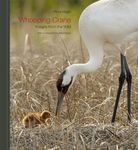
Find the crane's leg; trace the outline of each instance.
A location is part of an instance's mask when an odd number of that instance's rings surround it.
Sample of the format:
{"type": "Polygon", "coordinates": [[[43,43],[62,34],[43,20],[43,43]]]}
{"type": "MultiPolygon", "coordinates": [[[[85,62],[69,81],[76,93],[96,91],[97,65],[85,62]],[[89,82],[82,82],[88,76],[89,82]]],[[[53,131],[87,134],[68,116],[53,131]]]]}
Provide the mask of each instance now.
{"type": "Polygon", "coordinates": [[[127,107],[128,111],[127,109],[128,113],[128,121],[131,122],[131,90],[132,76],[128,65],[125,55],[124,57],[124,61],[126,73],[127,89],[127,107]]]}
{"type": "Polygon", "coordinates": [[[121,71],[119,79],[119,85],[116,98],[114,109],[112,119],[111,121],[112,123],[115,122],[116,114],[119,101],[120,97],[120,96],[122,89],[125,79],[125,63],[124,56],[121,52],[120,56],[121,54],[121,71]]]}

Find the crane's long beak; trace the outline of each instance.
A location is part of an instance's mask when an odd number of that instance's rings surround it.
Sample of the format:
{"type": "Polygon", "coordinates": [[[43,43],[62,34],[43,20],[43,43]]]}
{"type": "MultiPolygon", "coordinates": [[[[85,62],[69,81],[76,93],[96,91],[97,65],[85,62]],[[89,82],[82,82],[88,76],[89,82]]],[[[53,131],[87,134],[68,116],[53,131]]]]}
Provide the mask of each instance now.
{"type": "Polygon", "coordinates": [[[58,100],[56,110],[55,116],[56,114],[56,117],[59,112],[64,98],[64,94],[62,92],[58,92],[58,100]]]}

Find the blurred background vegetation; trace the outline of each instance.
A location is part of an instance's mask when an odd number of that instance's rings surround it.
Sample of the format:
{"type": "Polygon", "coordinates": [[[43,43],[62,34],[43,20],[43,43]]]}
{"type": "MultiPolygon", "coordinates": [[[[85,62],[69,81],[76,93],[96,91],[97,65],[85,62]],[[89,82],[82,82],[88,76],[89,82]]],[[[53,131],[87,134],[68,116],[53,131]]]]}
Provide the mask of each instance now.
{"type": "MultiPolygon", "coordinates": [[[[78,25],[79,17],[81,13],[87,6],[96,1],[97,0],[10,0],[10,30],[11,42],[10,40],[11,47],[11,51],[12,51],[16,49],[22,51],[22,48],[24,44],[25,35],[28,33],[30,36],[34,46],[35,48],[35,43],[39,43],[42,45],[41,41],[45,39],[49,39],[53,36],[52,34],[49,38],[47,34],[38,34],[39,30],[34,26],[38,24],[36,23],[20,23],[19,21],[19,17],[34,18],[42,18],[59,17],[63,17],[70,18],[71,20],[71,27],[69,36],[64,34],[63,36],[66,37],[71,38],[71,33],[74,38],[75,31],[76,32],[78,32],[78,25]],[[69,11],[69,13],[56,13],[53,11],[69,11]]],[[[59,31],[55,27],[54,32],[55,30],[59,31]]],[[[51,29],[44,29],[49,31],[51,29]]],[[[43,25],[39,23],[38,22],[39,25],[43,25]]],[[[43,29],[42,33],[45,30],[43,29]]],[[[75,34],[78,35],[80,34],[75,34]]]]}
{"type": "Polygon", "coordinates": [[[46,15],[48,15],[46,14],[52,11],[50,10],[61,10],[66,9],[71,10],[73,16],[71,17],[77,17],[75,16],[80,15],[81,11],[87,6],[92,3],[96,1],[97,0],[38,0],[12,0],[10,1],[11,11],[11,16],[14,17],[18,16],[19,17],[28,15],[26,16],[34,17],[32,16],[42,17],[46,15]]]}

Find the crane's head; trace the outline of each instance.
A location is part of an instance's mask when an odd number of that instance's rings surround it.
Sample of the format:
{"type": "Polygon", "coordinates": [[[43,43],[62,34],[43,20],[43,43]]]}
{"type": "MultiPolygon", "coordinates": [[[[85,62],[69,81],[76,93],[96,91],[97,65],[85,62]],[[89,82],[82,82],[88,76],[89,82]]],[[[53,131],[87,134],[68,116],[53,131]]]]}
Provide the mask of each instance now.
{"type": "Polygon", "coordinates": [[[67,68],[60,74],[56,84],[58,92],[58,100],[56,110],[56,115],[57,115],[59,111],[63,101],[64,97],[69,89],[72,85],[76,77],[76,72],[73,71],[72,67],[69,67],[67,68]]]}

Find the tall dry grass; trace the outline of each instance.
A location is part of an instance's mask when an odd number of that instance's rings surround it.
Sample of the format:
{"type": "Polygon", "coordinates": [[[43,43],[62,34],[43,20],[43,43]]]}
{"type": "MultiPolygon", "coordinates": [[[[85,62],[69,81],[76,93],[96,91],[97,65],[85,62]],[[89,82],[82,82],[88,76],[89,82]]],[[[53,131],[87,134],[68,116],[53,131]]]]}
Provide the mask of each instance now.
{"type": "MultiPolygon", "coordinates": [[[[118,84],[118,79],[120,68],[120,60],[118,51],[114,47],[109,47],[105,49],[104,61],[101,67],[95,72],[78,76],[73,86],[70,90],[65,98],[61,113],[57,119],[54,115],[57,99],[56,81],[58,76],[64,68],[70,64],[82,62],[86,62],[88,59],[88,53],[82,42],[80,42],[80,37],[75,35],[70,38],[66,38],[59,36],[45,35],[45,38],[40,43],[32,40],[30,36],[31,45],[26,48],[22,47],[19,50],[16,46],[11,52],[11,58],[10,77],[11,75],[10,90],[11,97],[10,102],[10,132],[11,150],[68,150],[104,150],[108,149],[113,150],[136,150],[138,147],[138,126],[136,120],[133,124],[128,124],[127,121],[126,95],[127,89],[126,85],[124,86],[119,105],[116,121],[117,123],[113,125],[110,123],[112,115],[118,84]],[[21,123],[23,116],[29,112],[32,112],[45,110],[46,109],[53,113],[52,124],[49,126],[42,125],[32,129],[24,129],[21,123]]],[[[128,59],[133,76],[132,93],[132,118],[138,120],[138,66],[136,45],[133,49],[129,50],[127,54],[128,59]]]]}

